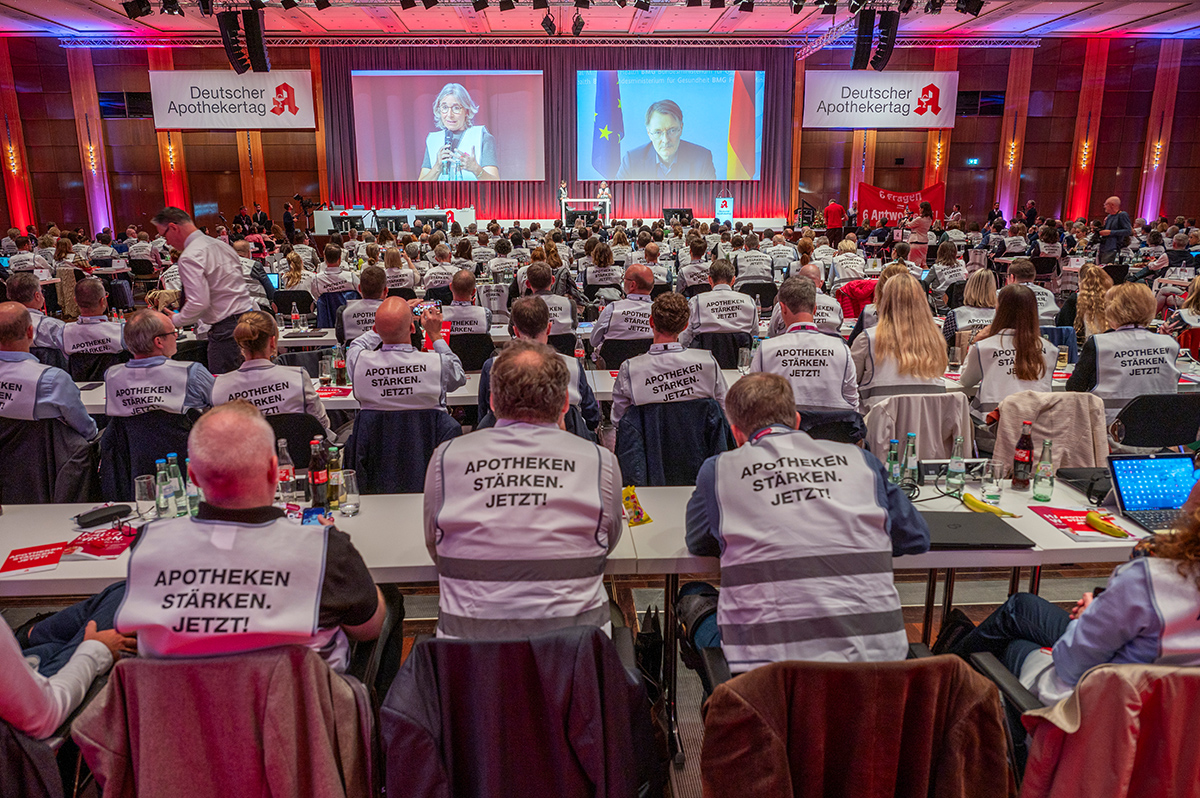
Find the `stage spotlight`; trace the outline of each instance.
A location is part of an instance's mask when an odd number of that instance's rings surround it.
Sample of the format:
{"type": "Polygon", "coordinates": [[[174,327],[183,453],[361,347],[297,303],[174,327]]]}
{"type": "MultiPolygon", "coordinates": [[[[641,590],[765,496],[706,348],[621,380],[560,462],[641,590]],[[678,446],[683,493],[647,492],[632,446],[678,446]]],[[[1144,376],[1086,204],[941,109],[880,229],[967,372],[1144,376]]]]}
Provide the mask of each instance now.
{"type": "Polygon", "coordinates": [[[255,11],[262,10],[266,8],[267,4],[264,0],[249,0],[250,9],[255,11]]]}
{"type": "Polygon", "coordinates": [[[202,16],[213,16],[213,0],[198,0],[199,11],[202,16]]]}
{"type": "Polygon", "coordinates": [[[314,0],[314,4],[316,9],[322,11],[330,8],[332,4],[330,0],[314,0]]]}
{"type": "Polygon", "coordinates": [[[291,10],[299,7],[300,5],[299,0],[281,0],[281,5],[284,10],[291,10]]]}
{"type": "Polygon", "coordinates": [[[619,7],[624,8],[627,6],[627,0],[616,0],[616,3],[619,7]]]}
{"type": "Polygon", "coordinates": [[[710,9],[721,9],[725,8],[725,0],[710,0],[710,9]]]}
{"type": "Polygon", "coordinates": [[[793,14],[798,14],[802,12],[804,4],[804,0],[791,0],[790,5],[790,9],[793,14]]]}
{"type": "Polygon", "coordinates": [[[968,14],[977,17],[982,11],[984,4],[984,0],[957,0],[956,5],[956,9],[959,13],[968,14]]]}
{"type": "Polygon", "coordinates": [[[179,0],[162,0],[160,11],[160,14],[164,14],[178,16],[184,16],[184,12],[180,6],[179,0]]]}
{"type": "Polygon", "coordinates": [[[554,19],[548,11],[541,22],[541,26],[548,36],[554,36],[558,33],[554,19]]]}
{"type": "Polygon", "coordinates": [[[499,5],[499,10],[502,12],[514,10],[516,6],[515,0],[500,0],[499,5]]]}
{"type": "Polygon", "coordinates": [[[635,8],[642,11],[650,11],[650,5],[649,0],[635,0],[634,5],[635,8]]]}
{"type": "Polygon", "coordinates": [[[574,7],[578,9],[590,9],[590,0],[574,0],[574,7]]]}
{"type": "Polygon", "coordinates": [[[915,0],[899,0],[897,7],[897,12],[904,14],[908,13],[913,7],[915,3],[915,0]]]}
{"type": "Polygon", "coordinates": [[[438,4],[439,0],[422,0],[422,4],[426,10],[432,8],[438,4]]]}
{"type": "Polygon", "coordinates": [[[572,35],[579,36],[583,31],[586,23],[580,13],[576,12],[573,19],[572,26],[572,35]]]}
{"type": "Polygon", "coordinates": [[[940,14],[941,11],[944,4],[944,0],[927,0],[924,7],[924,11],[929,14],[940,14]]]}
{"type": "Polygon", "coordinates": [[[849,0],[848,7],[851,14],[858,14],[866,5],[867,0],[849,0]]]}
{"type": "Polygon", "coordinates": [[[487,9],[489,4],[487,0],[475,0],[473,7],[474,11],[478,12],[482,12],[487,9]]]}
{"type": "Polygon", "coordinates": [[[131,20],[144,16],[152,14],[152,8],[149,0],[129,0],[123,3],[124,11],[131,20]]]}

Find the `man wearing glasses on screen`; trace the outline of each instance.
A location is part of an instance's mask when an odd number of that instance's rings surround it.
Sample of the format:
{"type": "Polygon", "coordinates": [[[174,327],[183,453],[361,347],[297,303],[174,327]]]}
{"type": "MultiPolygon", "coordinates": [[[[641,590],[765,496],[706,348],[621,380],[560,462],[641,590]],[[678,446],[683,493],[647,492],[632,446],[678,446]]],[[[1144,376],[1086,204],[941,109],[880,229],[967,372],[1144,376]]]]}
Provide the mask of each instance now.
{"type": "Polygon", "coordinates": [[[427,136],[424,159],[418,181],[474,181],[499,179],[495,139],[484,126],[475,126],[472,121],[479,109],[463,85],[456,83],[447,83],[439,93],[433,105],[435,124],[438,129],[427,136]]]}
{"type": "Polygon", "coordinates": [[[683,114],[678,104],[670,100],[659,100],[650,105],[646,113],[646,132],[651,142],[625,152],[616,179],[621,180],[716,180],[716,175],[711,151],[699,145],[683,140],[683,114]]]}

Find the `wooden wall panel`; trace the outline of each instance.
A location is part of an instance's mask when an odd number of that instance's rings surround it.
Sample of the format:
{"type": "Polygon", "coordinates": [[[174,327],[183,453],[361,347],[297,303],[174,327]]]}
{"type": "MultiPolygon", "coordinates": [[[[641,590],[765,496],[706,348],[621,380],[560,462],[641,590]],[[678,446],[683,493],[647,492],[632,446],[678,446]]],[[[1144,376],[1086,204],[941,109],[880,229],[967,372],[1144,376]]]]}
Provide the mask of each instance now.
{"type": "Polygon", "coordinates": [[[1177,90],[1179,85],[1183,42],[1179,39],[1162,41],[1151,106],[1148,116],[1139,194],[1140,199],[1138,216],[1151,219],[1168,212],[1162,204],[1167,160],[1169,156],[1177,90]]]}

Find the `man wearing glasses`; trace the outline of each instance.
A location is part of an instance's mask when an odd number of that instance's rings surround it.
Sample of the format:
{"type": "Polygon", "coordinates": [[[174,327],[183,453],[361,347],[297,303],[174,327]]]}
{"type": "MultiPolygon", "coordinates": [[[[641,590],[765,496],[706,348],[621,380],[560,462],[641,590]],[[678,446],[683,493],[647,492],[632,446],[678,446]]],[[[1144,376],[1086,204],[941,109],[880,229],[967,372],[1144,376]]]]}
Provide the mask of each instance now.
{"type": "Polygon", "coordinates": [[[670,100],[659,100],[650,105],[646,113],[646,127],[649,143],[628,151],[624,154],[616,179],[621,180],[716,180],[712,152],[706,148],[682,139],[683,125],[683,114],[678,104],[670,100]]]}
{"type": "Polygon", "coordinates": [[[132,361],[109,368],[105,374],[106,414],[110,416],[132,416],[152,410],[181,414],[193,409],[202,411],[210,407],[214,377],[201,363],[171,360],[177,349],[176,330],[169,315],[153,310],[142,310],[128,316],[125,326],[125,342],[133,357],[132,361]]]}
{"type": "Polygon", "coordinates": [[[434,118],[437,129],[427,136],[424,159],[418,181],[474,181],[499,179],[495,139],[484,126],[472,123],[480,107],[473,102],[465,87],[457,83],[447,83],[439,93],[433,105],[434,118]]]}

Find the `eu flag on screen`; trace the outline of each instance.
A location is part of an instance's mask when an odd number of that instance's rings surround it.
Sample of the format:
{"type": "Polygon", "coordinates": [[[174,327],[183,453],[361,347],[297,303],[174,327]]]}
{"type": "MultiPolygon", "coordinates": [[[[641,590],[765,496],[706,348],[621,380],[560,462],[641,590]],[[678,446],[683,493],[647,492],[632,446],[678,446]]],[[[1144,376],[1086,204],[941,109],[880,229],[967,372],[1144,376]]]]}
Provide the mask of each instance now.
{"type": "Polygon", "coordinates": [[[621,143],[624,133],[617,71],[596,71],[597,79],[593,128],[592,165],[603,178],[609,180],[614,179],[621,163],[621,143]]]}

